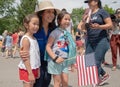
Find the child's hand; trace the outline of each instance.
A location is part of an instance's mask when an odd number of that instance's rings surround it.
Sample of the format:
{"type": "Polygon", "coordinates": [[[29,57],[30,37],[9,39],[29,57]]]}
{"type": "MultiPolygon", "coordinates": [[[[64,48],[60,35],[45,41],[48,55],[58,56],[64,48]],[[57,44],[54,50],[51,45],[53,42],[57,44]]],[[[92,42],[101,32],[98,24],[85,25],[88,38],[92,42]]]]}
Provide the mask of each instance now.
{"type": "Polygon", "coordinates": [[[60,64],[61,63],[64,61],[64,58],[59,57],[58,59],[57,57],[56,63],[60,64]]]}
{"type": "Polygon", "coordinates": [[[74,72],[75,70],[75,65],[73,63],[71,66],[71,71],[74,72]]]}
{"type": "Polygon", "coordinates": [[[35,82],[35,78],[33,74],[34,73],[30,73],[28,77],[29,80],[31,84],[34,84],[35,82]]]}

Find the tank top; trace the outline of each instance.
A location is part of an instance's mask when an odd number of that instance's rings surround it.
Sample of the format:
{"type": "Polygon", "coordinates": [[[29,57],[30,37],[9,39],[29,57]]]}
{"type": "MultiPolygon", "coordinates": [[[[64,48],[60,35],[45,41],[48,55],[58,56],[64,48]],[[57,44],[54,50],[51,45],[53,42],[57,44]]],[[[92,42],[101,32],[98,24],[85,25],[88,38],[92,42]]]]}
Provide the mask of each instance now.
{"type": "MultiPolygon", "coordinates": [[[[28,38],[28,39],[30,43],[30,51],[29,49],[30,60],[31,68],[34,69],[39,68],[41,64],[40,61],[40,53],[38,44],[36,39],[33,39],[26,35],[24,35],[21,40],[20,45],[22,48],[22,42],[24,38],[28,38]]],[[[21,60],[18,66],[20,69],[25,69],[26,71],[26,68],[23,61],[21,60]]]]}

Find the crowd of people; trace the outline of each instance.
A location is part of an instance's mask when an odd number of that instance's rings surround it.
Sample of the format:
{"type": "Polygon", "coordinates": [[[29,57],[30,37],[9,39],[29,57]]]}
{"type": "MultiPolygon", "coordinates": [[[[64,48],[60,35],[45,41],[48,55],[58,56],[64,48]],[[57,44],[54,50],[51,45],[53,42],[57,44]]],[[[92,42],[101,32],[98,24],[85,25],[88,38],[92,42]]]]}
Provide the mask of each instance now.
{"type": "Polygon", "coordinates": [[[61,11],[53,6],[52,2],[47,0],[44,0],[39,3],[39,5],[37,9],[34,13],[27,15],[24,19],[23,23],[26,30],[25,29],[26,32],[21,31],[12,33],[5,30],[3,34],[2,35],[2,44],[1,48],[2,56],[4,56],[4,51],[5,53],[5,57],[8,58],[8,56],[15,57],[17,48],[19,47],[21,49],[19,53],[20,53],[21,60],[18,66],[19,68],[19,74],[20,78],[23,82],[23,86],[26,87],[49,87],[49,85],[51,81],[51,76],[53,77],[54,83],[54,87],[68,87],[68,71],[70,67],[72,72],[73,70],[74,72],[74,68],[77,67],[76,63],[75,63],[77,55],[81,56],[82,55],[86,55],[90,53],[94,53],[96,64],[98,71],[98,80],[99,80],[97,85],[101,85],[105,83],[110,77],[110,75],[103,69],[101,65],[105,62],[105,55],[107,51],[111,48],[112,59],[113,65],[112,70],[115,71],[117,67],[117,49],[119,49],[119,54],[120,52],[120,8],[117,9],[115,13],[111,15],[106,11],[102,8],[102,5],[101,0],[86,0],[85,3],[87,3],[89,7],[85,11],[83,15],[82,19],[78,25],[77,30],[75,34],[73,34],[73,24],[70,15],[65,8],[61,11]],[[72,37],[74,36],[75,38],[72,37]]]}
{"type": "Polygon", "coordinates": [[[13,58],[18,57],[17,53],[16,55],[17,51],[19,51],[19,47],[21,47],[19,45],[21,38],[24,34],[24,32],[20,30],[18,31],[11,32],[7,30],[4,30],[4,31],[1,36],[0,42],[1,42],[0,48],[1,48],[2,57],[9,58],[13,58]]]}

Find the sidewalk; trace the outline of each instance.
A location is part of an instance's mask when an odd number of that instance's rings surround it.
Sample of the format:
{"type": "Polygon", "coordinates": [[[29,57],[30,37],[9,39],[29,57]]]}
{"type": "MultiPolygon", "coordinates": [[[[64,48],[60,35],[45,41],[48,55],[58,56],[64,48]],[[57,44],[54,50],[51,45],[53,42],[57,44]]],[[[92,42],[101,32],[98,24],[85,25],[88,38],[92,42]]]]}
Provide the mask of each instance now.
{"type": "MultiPolygon", "coordinates": [[[[0,87],[22,87],[22,82],[19,81],[18,72],[18,68],[17,66],[20,60],[20,58],[14,58],[16,59],[10,58],[6,59],[2,57],[1,56],[0,54],[0,87]]],[[[111,65],[107,66],[103,66],[104,69],[109,73],[111,77],[108,81],[107,83],[102,86],[98,86],[101,87],[120,87],[120,81],[119,83],[120,79],[120,66],[117,67],[119,68],[115,71],[111,71],[112,64],[110,51],[110,49],[106,55],[106,59],[105,57],[106,61],[111,65]]],[[[69,74],[69,87],[78,87],[78,84],[77,79],[78,79],[77,75],[77,71],[72,73],[71,71],[69,74]]],[[[51,83],[50,87],[53,87],[53,81],[51,81],[51,83]]],[[[118,59],[118,63],[116,64],[120,64],[120,59],[118,59]]],[[[90,87],[89,85],[88,87],[90,87]]]]}

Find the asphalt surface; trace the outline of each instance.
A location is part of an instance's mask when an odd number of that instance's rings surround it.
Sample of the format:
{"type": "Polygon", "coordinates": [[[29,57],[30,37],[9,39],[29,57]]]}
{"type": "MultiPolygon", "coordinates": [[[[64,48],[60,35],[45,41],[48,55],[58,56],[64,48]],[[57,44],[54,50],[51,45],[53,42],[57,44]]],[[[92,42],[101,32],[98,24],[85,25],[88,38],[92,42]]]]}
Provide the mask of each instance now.
{"type": "MultiPolygon", "coordinates": [[[[22,84],[21,80],[20,82],[19,79],[18,72],[18,68],[17,66],[20,60],[20,58],[10,58],[6,59],[6,58],[1,56],[1,53],[0,56],[0,87],[23,87],[22,84]]],[[[120,61],[119,57],[117,63],[118,64],[117,66],[117,70],[115,71],[113,71],[111,70],[112,66],[111,54],[110,49],[107,53],[105,58],[106,60],[110,65],[106,66],[103,66],[103,67],[106,71],[107,72],[110,74],[110,79],[102,86],[97,86],[100,87],[120,87],[120,61]]],[[[79,87],[78,85],[78,81],[77,70],[74,72],[69,72],[69,87],[79,87]]],[[[53,87],[53,81],[51,81],[50,87],[53,87]]],[[[90,86],[85,86],[88,87],[92,87],[90,86]]]]}

